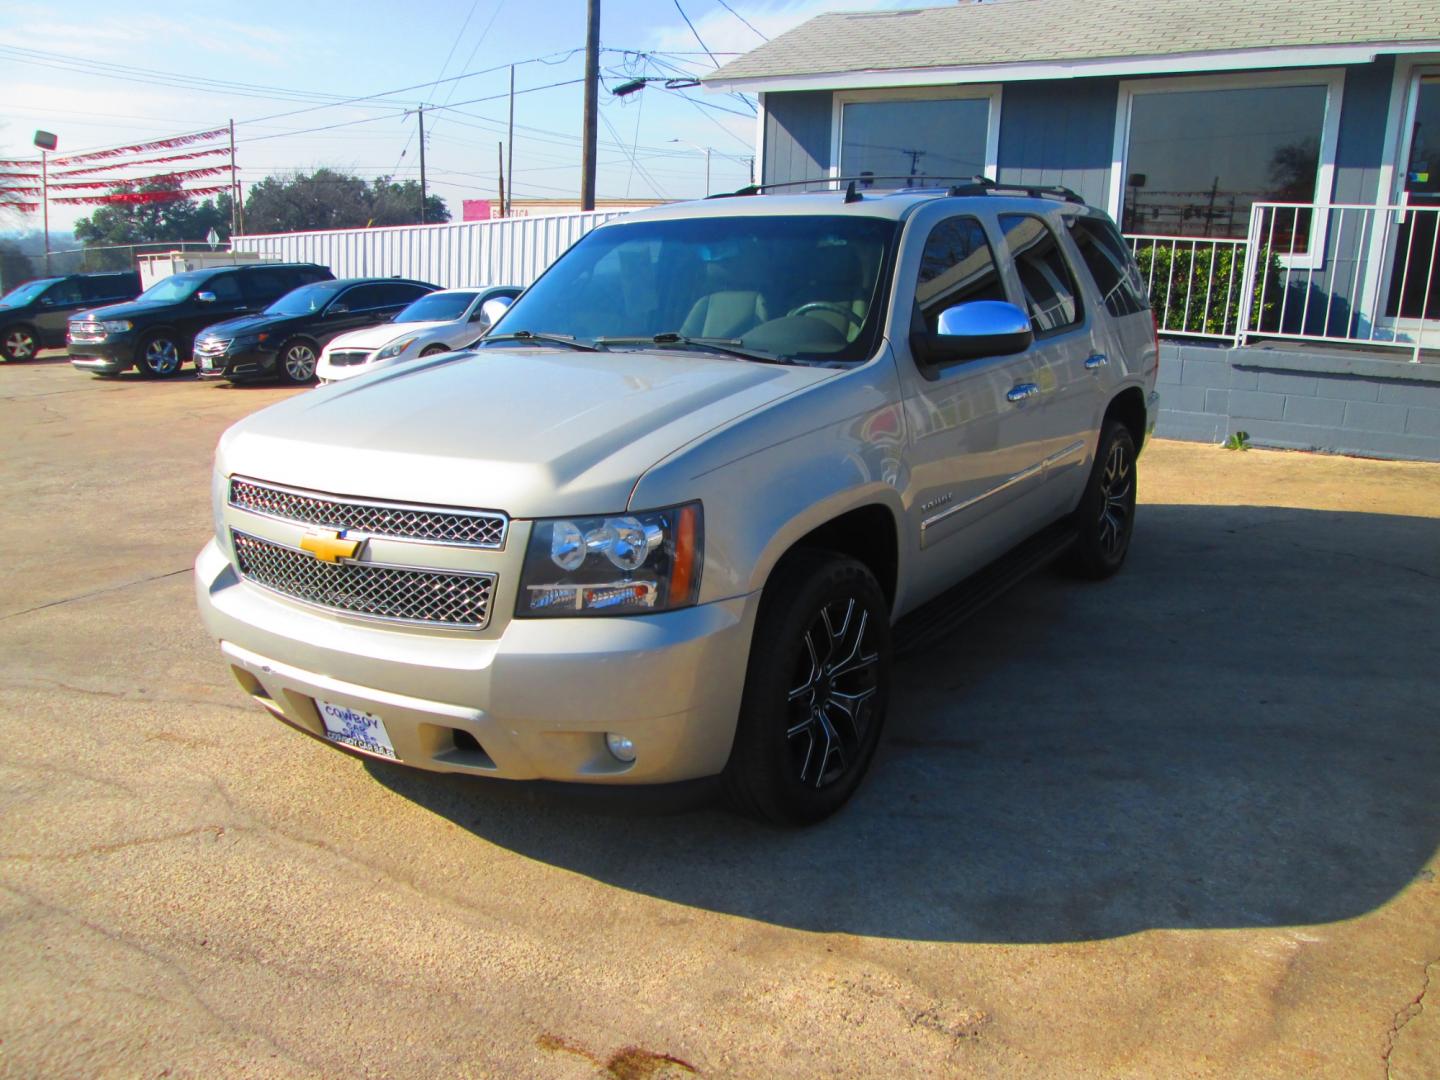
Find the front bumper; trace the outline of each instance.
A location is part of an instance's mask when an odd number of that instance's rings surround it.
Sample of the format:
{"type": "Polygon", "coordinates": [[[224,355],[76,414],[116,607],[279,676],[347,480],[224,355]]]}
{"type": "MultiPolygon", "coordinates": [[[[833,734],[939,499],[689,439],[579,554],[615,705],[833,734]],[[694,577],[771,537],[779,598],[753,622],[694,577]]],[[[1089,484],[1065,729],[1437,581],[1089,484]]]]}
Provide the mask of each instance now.
{"type": "Polygon", "coordinates": [[[67,341],[67,352],[74,369],[104,375],[120,374],[134,366],[136,343],[130,334],[115,336],[99,342],[85,342],[67,341]]]}
{"type": "Polygon", "coordinates": [[[317,698],[381,717],[401,763],[425,769],[515,779],[621,784],[662,784],[716,775],[724,768],[733,741],[759,594],[643,617],[511,620],[499,636],[380,625],[304,607],[243,581],[212,539],[196,559],[195,580],[201,615],[243,689],[276,716],[314,736],[324,738],[317,698]],[[622,764],[606,749],[605,732],[622,733],[635,743],[636,761],[622,764]]]}
{"type": "Polygon", "coordinates": [[[242,379],[268,377],[277,371],[277,351],[265,351],[259,347],[243,348],[237,351],[228,350],[221,354],[202,353],[197,346],[195,361],[197,374],[201,379],[242,379]]]}

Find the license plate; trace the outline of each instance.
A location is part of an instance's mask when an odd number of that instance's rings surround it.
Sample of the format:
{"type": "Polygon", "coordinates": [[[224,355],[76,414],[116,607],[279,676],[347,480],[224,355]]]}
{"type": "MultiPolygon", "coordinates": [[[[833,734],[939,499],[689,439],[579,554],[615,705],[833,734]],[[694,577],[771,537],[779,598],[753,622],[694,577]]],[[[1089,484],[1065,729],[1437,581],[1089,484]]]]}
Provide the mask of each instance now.
{"type": "Polygon", "coordinates": [[[315,699],[323,722],[325,737],[331,741],[379,756],[399,760],[384,724],[380,717],[344,706],[315,699]]]}

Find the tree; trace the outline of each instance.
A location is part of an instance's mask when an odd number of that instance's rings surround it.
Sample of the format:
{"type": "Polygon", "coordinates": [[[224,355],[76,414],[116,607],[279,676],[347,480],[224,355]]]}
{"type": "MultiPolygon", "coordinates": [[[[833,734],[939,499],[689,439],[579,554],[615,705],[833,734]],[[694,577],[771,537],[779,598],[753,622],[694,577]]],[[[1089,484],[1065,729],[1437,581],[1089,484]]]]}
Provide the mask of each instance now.
{"type": "MultiPolygon", "coordinates": [[[[231,198],[227,192],[204,200],[184,198],[151,203],[104,205],[77,222],[74,229],[76,239],[87,246],[203,241],[212,227],[224,241],[230,235],[231,198]]],[[[171,192],[183,190],[176,180],[138,186],[124,185],[115,187],[111,193],[164,191],[171,192]]]]}
{"type": "Polygon", "coordinates": [[[30,258],[23,252],[18,244],[4,239],[0,244],[0,293],[6,292],[28,280],[36,276],[35,266],[30,258]]]}
{"type": "MultiPolygon", "coordinates": [[[[368,183],[360,177],[321,167],[310,174],[293,173],[268,177],[253,186],[245,202],[245,231],[255,233],[307,231],[410,224],[419,222],[420,188],[415,180],[395,184],[389,176],[368,183]]],[[[448,222],[451,216],[442,198],[433,195],[426,198],[426,222],[448,222]]]]}

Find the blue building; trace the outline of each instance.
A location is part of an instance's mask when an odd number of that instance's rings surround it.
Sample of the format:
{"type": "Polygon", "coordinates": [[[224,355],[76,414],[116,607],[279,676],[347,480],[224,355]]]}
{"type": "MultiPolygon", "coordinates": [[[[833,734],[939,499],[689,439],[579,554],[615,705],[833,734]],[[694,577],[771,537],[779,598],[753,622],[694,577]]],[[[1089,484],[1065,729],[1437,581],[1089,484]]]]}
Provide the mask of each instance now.
{"type": "Polygon", "coordinates": [[[1164,341],[1162,435],[1217,441],[1243,429],[1259,444],[1440,461],[1440,3],[1435,0],[1206,0],[996,0],[938,8],[822,15],[723,66],[704,81],[710,89],[746,92],[758,99],[757,172],[763,183],[822,188],[855,179],[859,187],[929,186],[979,175],[1012,185],[1064,185],[1112,213],[1138,254],[1164,341]]]}

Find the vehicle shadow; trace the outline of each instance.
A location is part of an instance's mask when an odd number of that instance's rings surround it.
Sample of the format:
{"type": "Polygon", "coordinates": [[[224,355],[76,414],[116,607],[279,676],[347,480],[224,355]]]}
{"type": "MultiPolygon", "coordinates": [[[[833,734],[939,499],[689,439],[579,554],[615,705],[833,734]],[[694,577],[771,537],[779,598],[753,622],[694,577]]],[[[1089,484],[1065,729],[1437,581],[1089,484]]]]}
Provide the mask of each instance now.
{"type": "Polygon", "coordinates": [[[1104,938],[1154,928],[1211,928],[1323,923],[1357,916],[1387,901],[1417,877],[1440,843],[1440,688],[1434,631],[1440,604],[1440,519],[1254,507],[1142,505],[1130,562],[1118,578],[1096,586],[1044,574],[1015,589],[953,636],[899,663],[887,736],[870,777],[848,809],[814,829],[789,831],[761,826],[712,808],[665,816],[609,813],[603,800],[576,800],[518,785],[445,777],[375,763],[376,779],[494,844],[622,888],[679,903],[805,930],[928,940],[1051,942],[1104,938]]]}

